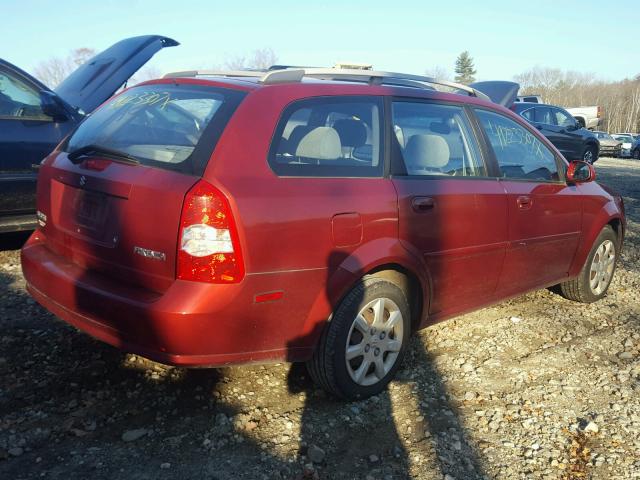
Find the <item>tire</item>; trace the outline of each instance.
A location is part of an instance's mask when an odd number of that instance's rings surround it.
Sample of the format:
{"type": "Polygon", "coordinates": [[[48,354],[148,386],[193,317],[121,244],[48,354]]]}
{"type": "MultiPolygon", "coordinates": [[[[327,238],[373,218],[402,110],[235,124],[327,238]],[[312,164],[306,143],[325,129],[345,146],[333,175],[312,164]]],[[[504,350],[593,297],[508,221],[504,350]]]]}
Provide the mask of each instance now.
{"type": "Polygon", "coordinates": [[[576,278],[560,284],[560,292],[567,299],[582,303],[592,303],[599,300],[605,296],[613,278],[619,254],[619,245],[617,236],[608,224],[600,233],[595,241],[583,267],[580,273],[576,278]]]}
{"type": "Polygon", "coordinates": [[[636,148],[631,156],[635,159],[636,159],[640,160],[640,148],[636,148]]]}
{"type": "Polygon", "coordinates": [[[405,294],[401,288],[388,280],[373,277],[365,278],[349,292],[334,312],[330,321],[326,326],[312,358],[307,363],[308,372],[316,384],[334,396],[351,400],[367,398],[384,390],[397,371],[405,354],[411,333],[410,308],[405,294]],[[347,362],[347,348],[351,351],[352,358],[347,362]],[[378,323],[376,319],[383,319],[384,323],[378,323]],[[392,315],[395,320],[391,326],[392,315]]]}
{"type": "Polygon", "coordinates": [[[582,157],[583,161],[592,164],[597,160],[597,150],[594,146],[588,145],[585,149],[585,150],[582,157]]]}

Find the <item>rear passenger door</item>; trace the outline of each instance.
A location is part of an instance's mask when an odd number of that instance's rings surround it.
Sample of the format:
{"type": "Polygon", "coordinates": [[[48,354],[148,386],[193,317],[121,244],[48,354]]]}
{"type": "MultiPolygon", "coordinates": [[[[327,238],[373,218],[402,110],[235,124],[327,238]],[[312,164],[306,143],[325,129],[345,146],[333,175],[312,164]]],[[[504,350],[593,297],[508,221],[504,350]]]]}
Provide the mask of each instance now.
{"type": "Polygon", "coordinates": [[[391,158],[392,180],[398,194],[399,212],[399,236],[406,248],[422,256],[427,266],[432,288],[429,313],[444,316],[488,302],[496,288],[506,249],[507,235],[507,208],[504,190],[485,164],[466,110],[461,105],[426,102],[415,99],[397,99],[391,103],[391,116],[393,131],[391,135],[391,158]]]}
{"type": "Polygon", "coordinates": [[[565,182],[563,164],[548,147],[524,126],[500,113],[476,108],[476,114],[500,169],[500,183],[507,195],[509,218],[509,244],[498,288],[498,295],[503,296],[550,284],[566,277],[578,244],[582,212],[581,198],[576,187],[565,182]]]}

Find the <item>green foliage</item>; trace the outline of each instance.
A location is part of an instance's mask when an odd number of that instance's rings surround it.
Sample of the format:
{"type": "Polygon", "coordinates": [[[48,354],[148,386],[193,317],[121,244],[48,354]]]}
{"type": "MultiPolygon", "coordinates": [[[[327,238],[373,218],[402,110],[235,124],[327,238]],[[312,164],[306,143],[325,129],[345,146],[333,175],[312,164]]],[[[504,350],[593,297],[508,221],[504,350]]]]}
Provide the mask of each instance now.
{"type": "Polygon", "coordinates": [[[473,59],[470,56],[468,51],[463,51],[457,58],[455,64],[455,81],[460,83],[467,84],[471,83],[475,81],[475,74],[477,73],[474,67],[473,59]]]}

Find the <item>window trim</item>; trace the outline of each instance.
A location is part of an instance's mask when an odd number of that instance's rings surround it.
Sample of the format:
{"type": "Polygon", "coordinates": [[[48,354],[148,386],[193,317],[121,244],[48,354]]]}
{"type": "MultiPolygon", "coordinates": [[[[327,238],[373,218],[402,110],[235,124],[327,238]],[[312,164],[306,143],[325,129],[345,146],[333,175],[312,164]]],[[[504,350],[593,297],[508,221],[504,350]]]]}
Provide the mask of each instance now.
{"type": "Polygon", "coordinates": [[[460,102],[444,100],[436,100],[422,97],[400,96],[388,96],[388,102],[387,135],[389,138],[389,178],[395,178],[418,179],[447,179],[452,180],[456,179],[475,180],[495,180],[494,169],[492,163],[491,158],[487,156],[483,143],[478,136],[478,132],[475,123],[475,118],[472,116],[468,105],[460,102]],[[430,175],[411,175],[407,173],[396,136],[393,130],[393,102],[414,103],[418,103],[459,107],[466,120],[470,135],[469,141],[475,143],[479,156],[478,160],[481,162],[485,169],[486,175],[480,176],[470,176],[430,175]]]}
{"type": "Polygon", "coordinates": [[[492,109],[486,107],[473,105],[470,109],[477,123],[484,142],[495,166],[498,174],[497,176],[498,180],[522,182],[534,183],[557,184],[562,184],[567,185],[566,176],[567,162],[561,158],[546,144],[551,142],[535,129],[527,122],[518,115],[514,118],[492,109]],[[481,124],[476,111],[486,111],[503,117],[512,120],[537,138],[552,154],[557,167],[558,180],[525,179],[503,177],[498,160],[490,140],[481,124]]]}
{"type": "Polygon", "coordinates": [[[379,95],[323,95],[319,96],[299,98],[292,101],[283,108],[278,118],[271,138],[267,155],[267,165],[274,175],[280,178],[383,178],[386,174],[386,136],[385,131],[386,115],[384,97],[379,95]],[[324,174],[328,169],[324,166],[305,164],[304,172],[291,172],[291,164],[277,163],[276,158],[278,146],[287,123],[293,112],[297,110],[318,104],[325,104],[327,103],[367,103],[377,106],[380,130],[379,135],[379,163],[374,167],[342,166],[334,166],[339,170],[330,174],[324,174]],[[364,169],[371,172],[365,175],[349,175],[347,170],[364,169]]]}

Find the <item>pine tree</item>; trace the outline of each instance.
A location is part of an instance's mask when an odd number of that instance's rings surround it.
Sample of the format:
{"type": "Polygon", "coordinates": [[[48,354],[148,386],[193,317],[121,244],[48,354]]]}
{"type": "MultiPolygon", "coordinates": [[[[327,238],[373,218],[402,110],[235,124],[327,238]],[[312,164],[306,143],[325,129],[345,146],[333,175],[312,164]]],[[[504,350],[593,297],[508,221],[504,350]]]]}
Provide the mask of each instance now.
{"type": "Polygon", "coordinates": [[[470,55],[468,51],[463,51],[457,58],[455,64],[455,81],[460,83],[467,84],[471,83],[475,81],[474,75],[477,73],[474,67],[473,60],[470,55]]]}

